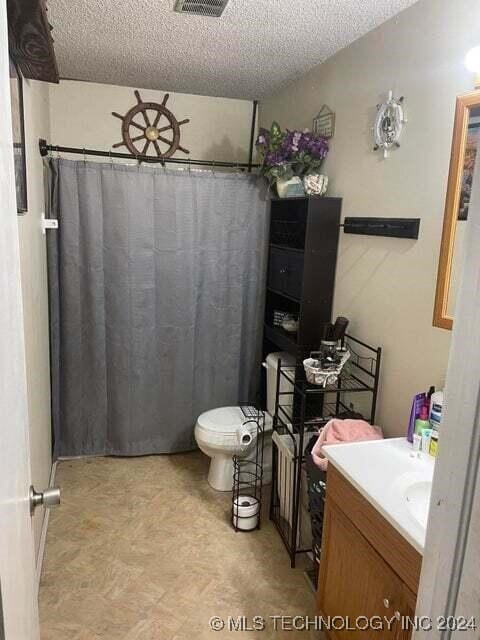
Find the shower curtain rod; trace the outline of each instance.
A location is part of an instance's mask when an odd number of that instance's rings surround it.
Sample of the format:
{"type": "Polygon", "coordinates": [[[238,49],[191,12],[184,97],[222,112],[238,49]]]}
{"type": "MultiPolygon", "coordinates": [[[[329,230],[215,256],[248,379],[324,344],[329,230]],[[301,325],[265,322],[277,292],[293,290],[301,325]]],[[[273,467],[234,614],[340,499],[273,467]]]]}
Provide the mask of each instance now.
{"type": "Polygon", "coordinates": [[[129,159],[141,162],[159,163],[163,166],[168,163],[173,164],[190,165],[240,169],[245,169],[249,172],[261,165],[253,164],[254,140],[258,108],[258,100],[252,100],[252,113],[248,163],[241,163],[221,161],[198,160],[171,158],[166,158],[155,160],[150,156],[138,155],[109,151],[104,151],[91,149],[68,147],[48,144],[45,139],[39,139],[39,148],[41,157],[47,156],[49,152],[66,153],[87,156],[95,156],[99,157],[129,159]]]}
{"type": "Polygon", "coordinates": [[[174,164],[219,167],[245,169],[249,172],[253,169],[257,168],[261,165],[251,163],[245,163],[229,162],[223,161],[195,160],[189,159],[167,158],[155,160],[150,156],[137,155],[119,152],[70,147],[48,144],[45,139],[39,139],[39,147],[40,155],[44,157],[51,152],[66,153],[87,156],[94,156],[110,158],[117,158],[128,159],[146,162],[153,164],[159,163],[163,165],[168,163],[174,164]]]}

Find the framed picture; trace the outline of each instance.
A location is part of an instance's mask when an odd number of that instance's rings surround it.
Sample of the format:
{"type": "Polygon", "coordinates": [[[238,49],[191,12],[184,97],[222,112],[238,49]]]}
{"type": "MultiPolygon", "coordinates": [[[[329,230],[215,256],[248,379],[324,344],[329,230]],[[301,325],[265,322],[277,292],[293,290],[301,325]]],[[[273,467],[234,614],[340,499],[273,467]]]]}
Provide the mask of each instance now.
{"type": "Polygon", "coordinates": [[[24,122],[22,77],[14,62],[10,58],[10,82],[13,143],[17,209],[18,214],[25,214],[28,206],[27,199],[26,163],[25,148],[25,135],[24,122]]]}
{"type": "Polygon", "coordinates": [[[467,220],[470,200],[473,177],[477,152],[480,146],[480,117],[474,117],[469,120],[463,168],[458,216],[458,220],[467,220]]]}

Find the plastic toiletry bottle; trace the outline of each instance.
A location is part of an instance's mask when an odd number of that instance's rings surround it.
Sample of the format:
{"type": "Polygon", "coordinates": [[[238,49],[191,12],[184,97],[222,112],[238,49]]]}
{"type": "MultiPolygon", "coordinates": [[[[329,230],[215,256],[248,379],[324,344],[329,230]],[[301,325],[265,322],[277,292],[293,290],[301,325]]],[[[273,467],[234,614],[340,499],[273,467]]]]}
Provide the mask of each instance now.
{"type": "Polygon", "coordinates": [[[421,408],[426,402],[426,395],[424,392],[415,395],[413,399],[409,421],[407,433],[407,440],[411,443],[413,443],[413,438],[415,431],[415,420],[419,417],[421,408]]]}
{"type": "Polygon", "coordinates": [[[442,419],[442,415],[444,398],[444,394],[442,390],[434,392],[431,397],[430,410],[430,425],[433,430],[439,431],[440,424],[442,419]]]}
{"type": "Polygon", "coordinates": [[[422,436],[421,448],[422,452],[427,453],[427,455],[430,451],[430,447],[432,430],[429,428],[424,428],[422,431],[421,438],[422,436]]]}
{"type": "Polygon", "coordinates": [[[413,436],[413,451],[418,452],[421,450],[422,441],[422,437],[420,434],[414,433],[413,436]]]}
{"type": "Polygon", "coordinates": [[[438,436],[439,436],[438,432],[434,429],[432,429],[430,440],[430,444],[429,453],[434,457],[436,457],[438,452],[438,436]]]}
{"type": "Polygon", "coordinates": [[[422,435],[423,430],[431,427],[430,423],[428,419],[428,407],[425,403],[421,408],[419,417],[415,421],[415,426],[414,430],[415,434],[422,435]]]}

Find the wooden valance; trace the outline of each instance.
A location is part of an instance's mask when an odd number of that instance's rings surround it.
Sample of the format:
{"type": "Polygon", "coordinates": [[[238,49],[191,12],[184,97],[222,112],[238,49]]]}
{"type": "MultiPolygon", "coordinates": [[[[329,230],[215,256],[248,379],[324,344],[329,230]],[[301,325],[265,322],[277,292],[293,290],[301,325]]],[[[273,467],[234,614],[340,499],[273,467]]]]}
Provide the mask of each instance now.
{"type": "Polygon", "coordinates": [[[7,0],[9,43],[10,55],[25,78],[55,83],[59,83],[59,77],[51,32],[52,28],[47,19],[47,11],[46,0],[7,0]]]}

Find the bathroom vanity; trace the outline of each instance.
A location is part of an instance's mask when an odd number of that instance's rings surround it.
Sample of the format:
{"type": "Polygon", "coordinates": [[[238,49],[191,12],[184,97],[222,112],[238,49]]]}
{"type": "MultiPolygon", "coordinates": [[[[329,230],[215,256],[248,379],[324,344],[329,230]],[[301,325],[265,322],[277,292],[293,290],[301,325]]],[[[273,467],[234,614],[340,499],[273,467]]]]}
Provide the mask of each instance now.
{"type": "Polygon", "coordinates": [[[381,632],[372,628],[354,631],[345,627],[327,630],[327,637],[333,640],[353,637],[405,640],[411,636],[412,630],[407,619],[414,616],[425,538],[434,461],[428,454],[414,454],[409,443],[402,439],[396,439],[328,446],[324,450],[329,462],[323,538],[318,591],[318,611],[326,620],[335,616],[347,618],[350,627],[355,626],[355,620],[360,618],[360,626],[367,624],[366,620],[377,616],[391,624],[381,632]]]}

